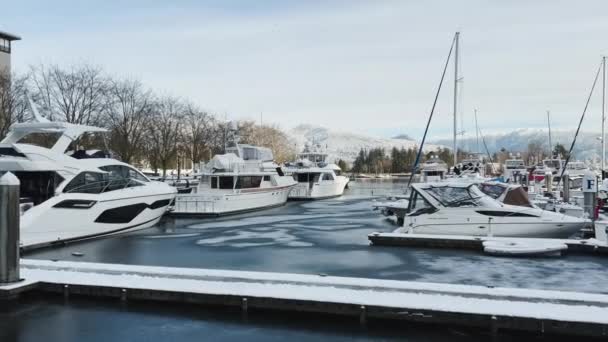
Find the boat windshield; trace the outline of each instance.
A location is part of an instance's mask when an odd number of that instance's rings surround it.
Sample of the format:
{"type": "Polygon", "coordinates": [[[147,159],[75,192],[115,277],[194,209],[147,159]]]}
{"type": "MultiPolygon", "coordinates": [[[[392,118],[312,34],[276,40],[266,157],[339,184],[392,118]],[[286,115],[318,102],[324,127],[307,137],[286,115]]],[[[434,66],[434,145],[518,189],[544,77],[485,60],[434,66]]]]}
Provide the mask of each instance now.
{"type": "Polygon", "coordinates": [[[476,185],[472,185],[468,187],[449,186],[433,187],[425,190],[443,206],[452,208],[459,207],[495,207],[499,206],[496,202],[481,191],[479,189],[476,185]]]}
{"type": "Polygon", "coordinates": [[[62,132],[32,132],[27,134],[17,141],[17,143],[22,144],[34,145],[35,146],[47,148],[52,148],[57,142],[62,135],[62,132]]]}

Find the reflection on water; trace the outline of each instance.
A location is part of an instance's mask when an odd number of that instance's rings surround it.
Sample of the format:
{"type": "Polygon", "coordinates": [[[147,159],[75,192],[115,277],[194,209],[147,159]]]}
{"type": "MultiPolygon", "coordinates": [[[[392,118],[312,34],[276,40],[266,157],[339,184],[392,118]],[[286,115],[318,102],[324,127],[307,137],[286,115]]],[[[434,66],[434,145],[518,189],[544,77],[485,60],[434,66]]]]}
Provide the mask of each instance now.
{"type": "Polygon", "coordinates": [[[236,309],[208,308],[188,304],[180,305],[154,303],[103,301],[72,297],[67,301],[53,297],[31,295],[18,302],[4,305],[0,309],[0,341],[7,342],[17,341],[22,342],[38,341],[53,342],[78,341],[94,342],[123,341],[137,342],[176,341],[372,341],[451,341],[455,342],[477,340],[510,341],[516,338],[520,341],[555,341],[555,337],[540,338],[528,335],[516,336],[503,333],[493,340],[485,331],[473,331],[469,329],[371,320],[365,328],[359,326],[357,317],[339,317],[319,315],[274,313],[251,310],[246,318],[236,309]]]}

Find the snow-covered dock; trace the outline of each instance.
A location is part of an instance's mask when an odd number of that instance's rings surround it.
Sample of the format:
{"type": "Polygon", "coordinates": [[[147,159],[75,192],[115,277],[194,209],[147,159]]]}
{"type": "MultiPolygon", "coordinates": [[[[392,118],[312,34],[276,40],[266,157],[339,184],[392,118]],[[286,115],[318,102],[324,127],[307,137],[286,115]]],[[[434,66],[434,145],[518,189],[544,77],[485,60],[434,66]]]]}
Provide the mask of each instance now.
{"type": "Polygon", "coordinates": [[[489,237],[478,237],[472,236],[450,235],[415,234],[397,233],[380,233],[376,232],[368,235],[368,238],[372,245],[383,246],[402,246],[413,247],[436,248],[466,249],[473,250],[484,251],[484,242],[495,242],[504,244],[506,246],[509,244],[524,246],[528,248],[535,246],[540,250],[545,247],[554,246],[559,243],[568,247],[561,252],[564,253],[578,253],[604,255],[608,255],[608,243],[595,239],[554,239],[532,238],[489,237]]]}
{"type": "Polygon", "coordinates": [[[238,307],[252,315],[257,310],[275,310],[333,314],[351,316],[363,324],[368,320],[385,319],[472,326],[495,332],[501,329],[523,330],[538,333],[552,333],[591,336],[606,336],[608,332],[608,295],[539,290],[502,288],[327,276],[159,267],[21,259],[21,275],[25,280],[19,283],[0,287],[0,298],[18,294],[23,291],[34,290],[54,293],[68,297],[74,295],[85,295],[126,301],[137,300],[182,302],[238,307]]]}

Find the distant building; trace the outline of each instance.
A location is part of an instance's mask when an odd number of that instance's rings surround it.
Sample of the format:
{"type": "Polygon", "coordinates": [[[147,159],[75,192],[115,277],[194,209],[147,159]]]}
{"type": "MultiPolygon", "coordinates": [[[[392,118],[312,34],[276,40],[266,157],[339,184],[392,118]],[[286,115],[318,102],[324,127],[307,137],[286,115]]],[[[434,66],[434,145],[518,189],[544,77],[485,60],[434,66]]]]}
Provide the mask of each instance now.
{"type": "Polygon", "coordinates": [[[4,32],[0,31],[0,71],[10,72],[11,64],[11,49],[12,41],[20,40],[21,38],[17,36],[4,32]]]}

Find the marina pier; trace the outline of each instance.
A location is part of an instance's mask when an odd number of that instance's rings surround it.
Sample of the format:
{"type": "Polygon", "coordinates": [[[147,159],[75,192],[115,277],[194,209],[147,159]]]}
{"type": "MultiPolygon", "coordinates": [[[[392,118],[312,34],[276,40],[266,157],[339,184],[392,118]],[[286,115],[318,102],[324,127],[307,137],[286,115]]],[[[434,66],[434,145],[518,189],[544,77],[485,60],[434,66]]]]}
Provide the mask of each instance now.
{"type": "Polygon", "coordinates": [[[570,292],[471,286],[314,275],[140,266],[22,259],[21,264],[24,281],[0,287],[0,297],[5,299],[30,291],[38,291],[68,298],[72,296],[89,296],[119,301],[151,301],[185,303],[218,306],[240,307],[244,314],[255,315],[256,311],[273,310],[292,312],[318,313],[353,317],[353,321],[364,325],[370,320],[397,320],[473,327],[483,329],[495,334],[501,330],[518,330],[542,334],[563,334],[583,336],[604,337],[608,335],[608,295],[570,292]]]}

